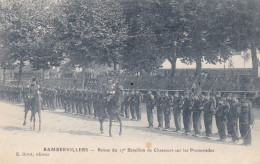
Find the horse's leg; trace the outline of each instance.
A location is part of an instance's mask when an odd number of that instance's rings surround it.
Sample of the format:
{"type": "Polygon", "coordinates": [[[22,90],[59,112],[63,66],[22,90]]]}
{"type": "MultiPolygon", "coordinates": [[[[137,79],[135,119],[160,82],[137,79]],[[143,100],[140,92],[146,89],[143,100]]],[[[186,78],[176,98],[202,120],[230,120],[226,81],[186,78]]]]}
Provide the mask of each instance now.
{"type": "Polygon", "coordinates": [[[41,110],[38,111],[39,121],[39,133],[41,130],[41,110]]]}
{"type": "Polygon", "coordinates": [[[102,135],[103,133],[103,124],[104,118],[99,118],[100,126],[100,131],[102,135]]]}
{"type": "Polygon", "coordinates": [[[29,110],[27,108],[25,111],[24,121],[23,126],[27,125],[26,124],[26,122],[27,114],[29,110]]]}
{"type": "Polygon", "coordinates": [[[122,134],[122,121],[119,113],[117,116],[117,120],[119,121],[120,127],[119,135],[121,136],[122,134]]]}
{"type": "Polygon", "coordinates": [[[111,129],[112,127],[112,117],[110,115],[109,120],[109,136],[112,137],[111,129]]]}
{"type": "Polygon", "coordinates": [[[33,115],[33,111],[31,110],[30,125],[30,128],[33,129],[32,127],[33,115]]]}

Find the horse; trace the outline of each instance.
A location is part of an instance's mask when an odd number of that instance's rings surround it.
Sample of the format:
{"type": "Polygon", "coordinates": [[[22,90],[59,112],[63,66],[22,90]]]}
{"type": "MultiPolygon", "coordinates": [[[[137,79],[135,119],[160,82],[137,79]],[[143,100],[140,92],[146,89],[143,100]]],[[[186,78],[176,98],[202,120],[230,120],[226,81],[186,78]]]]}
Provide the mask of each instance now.
{"type": "Polygon", "coordinates": [[[98,105],[99,103],[98,112],[98,116],[100,124],[100,131],[102,135],[103,133],[103,123],[104,121],[108,116],[109,120],[109,136],[112,137],[112,121],[116,118],[120,125],[119,137],[120,136],[122,135],[122,128],[121,111],[121,106],[123,99],[122,94],[120,90],[118,90],[113,94],[108,94],[110,95],[103,94],[99,94],[98,99],[98,105]]]}
{"type": "Polygon", "coordinates": [[[36,120],[35,118],[35,114],[38,113],[39,119],[39,131],[41,131],[41,96],[39,91],[33,86],[31,86],[29,90],[30,90],[28,97],[26,98],[24,102],[25,102],[25,112],[24,121],[23,125],[25,126],[26,124],[26,120],[27,114],[30,109],[31,113],[31,119],[30,117],[31,124],[33,120],[33,125],[32,130],[35,130],[35,124],[36,120]]]}

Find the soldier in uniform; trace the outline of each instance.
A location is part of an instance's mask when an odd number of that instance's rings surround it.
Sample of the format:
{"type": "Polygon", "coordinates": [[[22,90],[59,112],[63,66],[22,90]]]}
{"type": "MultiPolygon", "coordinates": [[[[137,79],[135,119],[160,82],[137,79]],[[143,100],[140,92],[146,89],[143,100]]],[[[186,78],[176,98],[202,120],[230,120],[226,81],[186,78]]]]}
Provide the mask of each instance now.
{"type": "Polygon", "coordinates": [[[129,120],[130,115],[129,117],[130,113],[130,96],[128,91],[125,91],[124,96],[124,114],[127,120],[128,118],[129,120]]]}
{"type": "Polygon", "coordinates": [[[152,128],[153,126],[153,117],[154,101],[154,95],[153,97],[152,92],[150,89],[147,94],[146,100],[146,104],[147,116],[149,126],[146,128],[152,128]]]}
{"type": "Polygon", "coordinates": [[[159,130],[162,129],[163,125],[163,112],[162,103],[163,103],[162,99],[163,99],[161,91],[157,91],[157,96],[156,94],[155,102],[157,110],[157,116],[158,124],[158,128],[159,130]]]}
{"type": "Polygon", "coordinates": [[[203,103],[204,99],[202,95],[195,95],[193,99],[193,104],[192,108],[193,114],[193,126],[195,134],[195,136],[199,136],[200,135],[201,123],[201,119],[203,108],[203,103]]]}
{"type": "Polygon", "coordinates": [[[218,130],[220,138],[220,141],[224,142],[225,141],[226,141],[227,136],[226,136],[227,120],[227,115],[229,112],[230,108],[229,103],[224,99],[226,98],[220,98],[218,101],[218,106],[216,110],[216,118],[218,118],[218,130]]]}
{"type": "Polygon", "coordinates": [[[87,94],[87,100],[86,98],[87,106],[87,113],[90,117],[92,115],[91,106],[92,108],[93,100],[93,92],[92,91],[88,91],[87,94]]]}
{"type": "Polygon", "coordinates": [[[205,101],[203,106],[204,114],[204,122],[206,133],[206,137],[209,138],[212,133],[212,122],[213,114],[215,111],[216,107],[216,103],[215,99],[212,94],[208,93],[208,94],[205,101]]]}
{"type": "Polygon", "coordinates": [[[136,120],[136,116],[135,105],[134,100],[135,98],[134,94],[135,95],[133,90],[132,90],[129,96],[130,98],[130,110],[132,119],[130,120],[136,120]]]}
{"type": "Polygon", "coordinates": [[[178,92],[176,92],[173,99],[173,105],[172,103],[173,109],[174,121],[176,129],[176,133],[177,132],[181,131],[181,111],[183,103],[183,97],[181,95],[180,96],[178,92]]]}
{"type": "Polygon", "coordinates": [[[98,105],[99,93],[96,89],[96,91],[94,91],[93,98],[93,105],[94,113],[94,117],[97,117],[98,105]]]}
{"type": "MultiPolygon", "coordinates": [[[[228,137],[232,137],[231,136],[233,132],[232,131],[232,119],[230,111],[227,115],[227,125],[228,137]]],[[[232,100],[231,93],[229,93],[228,92],[227,97],[226,99],[230,106],[232,106],[233,101],[232,100]]]]}
{"type": "MultiPolygon", "coordinates": [[[[216,97],[215,95],[216,105],[216,109],[218,109],[219,102],[222,97],[221,96],[221,92],[217,92],[216,97]]],[[[220,116],[219,118],[216,114],[215,116],[216,124],[218,130],[218,134],[219,132],[220,127],[219,127],[221,123],[221,121],[220,116]]]]}
{"type": "Polygon", "coordinates": [[[185,134],[188,134],[186,135],[190,134],[192,121],[191,114],[192,116],[192,109],[193,103],[191,95],[188,94],[190,93],[185,93],[183,106],[183,125],[184,123],[185,134]]]}
{"type": "Polygon", "coordinates": [[[239,127],[241,135],[244,141],[243,144],[246,145],[251,145],[251,129],[254,123],[254,115],[252,111],[252,103],[246,98],[246,94],[245,93],[242,97],[241,104],[241,113],[239,119],[239,127]]]}
{"type": "Polygon", "coordinates": [[[141,108],[140,108],[142,101],[142,94],[138,91],[140,90],[135,90],[134,99],[133,98],[134,104],[134,106],[137,118],[137,121],[141,121],[141,108]]]}
{"type": "Polygon", "coordinates": [[[169,96],[168,91],[165,91],[164,94],[162,101],[162,105],[164,117],[165,125],[165,131],[168,131],[170,128],[171,112],[172,102],[172,98],[173,97],[169,96]]]}
{"type": "Polygon", "coordinates": [[[239,141],[238,130],[238,121],[241,111],[241,104],[239,103],[237,98],[235,94],[232,98],[230,106],[231,123],[232,132],[231,136],[232,138],[232,142],[238,143],[237,142],[239,141]]]}

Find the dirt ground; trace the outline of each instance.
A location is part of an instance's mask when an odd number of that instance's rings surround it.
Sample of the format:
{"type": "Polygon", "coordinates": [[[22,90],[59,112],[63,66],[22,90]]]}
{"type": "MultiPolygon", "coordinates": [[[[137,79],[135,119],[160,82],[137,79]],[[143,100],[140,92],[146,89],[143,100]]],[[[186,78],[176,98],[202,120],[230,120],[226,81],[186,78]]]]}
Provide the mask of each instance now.
{"type": "MultiPolygon", "coordinates": [[[[102,163],[107,164],[111,163],[115,164],[120,163],[132,163],[136,164],[143,163],[197,163],[204,164],[217,163],[256,164],[260,163],[260,119],[260,110],[255,110],[255,114],[256,118],[253,130],[253,141],[250,147],[234,144],[228,141],[224,143],[217,141],[218,137],[216,134],[211,140],[201,137],[195,137],[172,132],[174,129],[167,131],[146,128],[147,124],[146,111],[142,105],[142,122],[123,120],[123,136],[118,136],[119,126],[118,122],[113,122],[113,137],[108,137],[108,122],[104,122],[104,134],[100,134],[99,129],[99,123],[97,119],[66,113],[62,110],[58,109],[54,111],[50,111],[46,110],[42,111],[42,130],[38,133],[38,115],[36,118],[36,130],[32,131],[30,127],[30,112],[27,117],[27,125],[23,127],[24,113],[23,104],[16,105],[5,103],[0,103],[0,163],[3,164],[9,163],[14,164],[63,163],[102,163]]],[[[154,124],[157,126],[156,116],[154,116],[154,124]]],[[[174,128],[173,117],[170,125],[174,128]]],[[[216,133],[216,127],[213,127],[213,132],[216,133]]]]}

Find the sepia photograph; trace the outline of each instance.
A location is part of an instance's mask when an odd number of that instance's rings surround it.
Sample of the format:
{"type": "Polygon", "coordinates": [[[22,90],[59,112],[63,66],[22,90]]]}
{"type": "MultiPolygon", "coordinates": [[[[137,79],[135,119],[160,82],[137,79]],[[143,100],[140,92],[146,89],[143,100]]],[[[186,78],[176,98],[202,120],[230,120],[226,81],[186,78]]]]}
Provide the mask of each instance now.
{"type": "Polygon", "coordinates": [[[175,163],[182,164],[260,164],[260,0],[0,0],[0,164],[7,164],[82,164],[119,164],[123,163],[130,164],[171,164],[175,163]]]}

